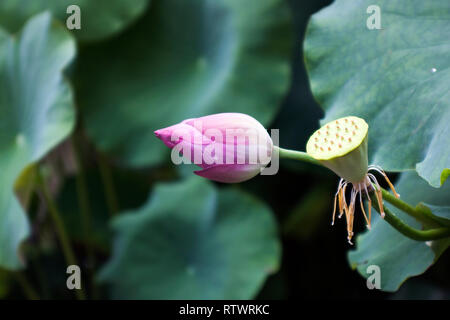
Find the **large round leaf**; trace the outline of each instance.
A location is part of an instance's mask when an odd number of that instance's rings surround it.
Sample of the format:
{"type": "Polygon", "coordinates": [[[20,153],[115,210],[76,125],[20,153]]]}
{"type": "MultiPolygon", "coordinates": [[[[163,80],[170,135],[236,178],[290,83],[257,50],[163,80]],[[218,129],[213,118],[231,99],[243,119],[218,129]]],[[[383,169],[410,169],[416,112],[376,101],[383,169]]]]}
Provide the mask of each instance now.
{"type": "Polygon", "coordinates": [[[75,53],[74,41],[62,26],[53,24],[48,12],[35,17],[27,23],[18,37],[14,37],[0,30],[0,114],[0,171],[2,175],[0,190],[0,265],[9,268],[17,268],[22,264],[17,255],[19,243],[28,235],[28,223],[23,211],[13,192],[14,182],[24,168],[29,164],[38,160],[70,133],[75,121],[75,117],[70,88],[62,76],[62,71],[72,59],[75,53]]]}
{"type": "MultiPolygon", "coordinates": [[[[367,272],[367,267],[371,265],[379,265],[381,273],[381,289],[385,291],[396,291],[403,282],[408,278],[422,273],[434,263],[440,255],[450,244],[450,239],[428,242],[414,241],[404,236],[376,215],[371,230],[357,238],[357,250],[349,252],[349,260],[351,265],[358,270],[361,275],[367,277],[372,274],[367,272]]],[[[437,213],[450,205],[450,181],[448,181],[439,189],[432,188],[422,179],[412,172],[403,173],[396,187],[404,201],[414,206],[422,202],[433,204],[429,206],[437,213]]],[[[410,226],[421,229],[421,224],[401,211],[386,203],[389,208],[399,217],[410,226]]]]}
{"type": "Polygon", "coordinates": [[[375,3],[370,0],[338,0],[313,16],[310,21],[304,46],[311,88],[315,96],[326,111],[324,122],[343,116],[356,115],[364,118],[370,124],[370,137],[369,150],[371,162],[383,166],[386,170],[399,171],[414,169],[433,186],[439,187],[450,173],[450,87],[450,4],[448,0],[423,1],[419,0],[380,0],[375,3]],[[367,8],[376,3],[381,9],[381,30],[370,30],[365,26],[370,14],[366,13],[367,8]]]}
{"type": "Polygon", "coordinates": [[[81,16],[80,25],[81,29],[73,29],[72,31],[78,39],[87,41],[98,40],[109,36],[122,30],[144,12],[150,0],[134,0],[130,6],[130,0],[35,0],[31,1],[17,0],[2,0],[0,3],[0,25],[12,32],[17,31],[30,16],[45,10],[50,10],[55,17],[61,21],[65,25],[68,18],[72,15],[72,11],[67,14],[67,8],[72,5],[77,5],[80,9],[81,16]]]}
{"type": "Polygon", "coordinates": [[[112,154],[128,165],[139,166],[154,164],[165,158],[167,148],[154,137],[153,130],[179,122],[184,119],[213,113],[230,111],[246,113],[267,124],[275,114],[288,87],[291,34],[290,21],[285,1],[279,0],[166,0],[154,2],[147,15],[133,28],[113,41],[101,45],[91,46],[82,51],[78,67],[77,86],[79,90],[79,100],[88,133],[99,148],[112,154]]]}
{"type": "Polygon", "coordinates": [[[206,180],[195,176],[181,183],[163,184],[157,186],[150,201],[138,210],[124,214],[115,220],[113,225],[116,233],[115,244],[112,257],[100,274],[100,280],[109,283],[113,298],[132,299],[245,299],[252,298],[258,291],[267,275],[277,269],[280,256],[280,244],[277,239],[275,222],[271,212],[266,206],[252,197],[235,190],[225,189],[218,191],[206,180]]]}

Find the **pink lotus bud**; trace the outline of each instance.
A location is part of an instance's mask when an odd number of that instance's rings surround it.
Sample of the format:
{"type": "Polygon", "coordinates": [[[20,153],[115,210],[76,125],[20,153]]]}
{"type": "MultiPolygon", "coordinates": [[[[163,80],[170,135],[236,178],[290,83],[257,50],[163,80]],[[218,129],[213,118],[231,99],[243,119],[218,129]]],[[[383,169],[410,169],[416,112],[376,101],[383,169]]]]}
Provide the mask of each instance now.
{"type": "Polygon", "coordinates": [[[247,115],[239,113],[221,113],[198,118],[185,120],[178,124],[155,131],[155,135],[172,150],[171,158],[175,164],[186,163],[195,163],[204,170],[194,171],[198,175],[216,181],[228,183],[235,183],[247,180],[257,175],[270,162],[273,145],[272,140],[264,127],[255,119],[247,115]]]}

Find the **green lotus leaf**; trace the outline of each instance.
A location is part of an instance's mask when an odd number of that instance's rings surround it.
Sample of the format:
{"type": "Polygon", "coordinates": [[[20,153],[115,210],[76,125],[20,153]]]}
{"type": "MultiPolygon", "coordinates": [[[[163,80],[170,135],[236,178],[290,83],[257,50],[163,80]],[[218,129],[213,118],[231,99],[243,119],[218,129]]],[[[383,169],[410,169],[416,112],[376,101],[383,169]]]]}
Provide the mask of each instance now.
{"type": "Polygon", "coordinates": [[[324,123],[343,116],[354,115],[365,119],[369,124],[369,155],[371,162],[391,171],[415,170],[434,187],[442,185],[450,173],[449,147],[450,143],[450,92],[447,87],[450,80],[450,44],[448,37],[450,30],[450,2],[446,0],[427,1],[413,0],[388,1],[354,0],[337,0],[331,5],[312,16],[308,26],[304,47],[306,63],[314,96],[326,111],[324,123]],[[381,29],[369,29],[365,24],[374,12],[366,13],[369,6],[375,4],[380,8],[381,29]]]}
{"type": "Polygon", "coordinates": [[[2,0],[0,3],[0,25],[12,32],[19,30],[28,18],[35,14],[45,10],[49,10],[55,18],[59,20],[65,25],[67,20],[73,13],[70,9],[68,14],[68,6],[77,5],[80,10],[80,25],[81,29],[73,29],[72,32],[77,38],[83,41],[90,41],[99,40],[110,36],[123,30],[141,15],[145,10],[150,0],[133,0],[132,5],[127,0],[35,0],[31,1],[25,0],[2,0]]]}
{"type": "Polygon", "coordinates": [[[29,232],[29,225],[23,210],[14,193],[14,185],[16,180],[28,165],[39,160],[70,133],[74,126],[75,116],[70,87],[63,77],[62,72],[75,55],[75,45],[71,36],[61,25],[53,23],[49,13],[44,13],[30,19],[16,38],[0,29],[0,112],[2,116],[0,120],[0,170],[2,174],[2,182],[0,190],[0,265],[6,268],[13,269],[23,266],[23,262],[18,255],[18,248],[29,232]]]}
{"type": "Polygon", "coordinates": [[[270,209],[255,198],[234,189],[216,189],[209,181],[196,177],[192,177],[184,182],[157,185],[152,196],[144,206],[137,210],[125,213],[113,221],[115,240],[112,257],[102,270],[98,278],[109,285],[112,298],[125,299],[248,299],[255,296],[267,276],[278,268],[280,256],[280,244],[277,238],[276,224],[270,209]]]}

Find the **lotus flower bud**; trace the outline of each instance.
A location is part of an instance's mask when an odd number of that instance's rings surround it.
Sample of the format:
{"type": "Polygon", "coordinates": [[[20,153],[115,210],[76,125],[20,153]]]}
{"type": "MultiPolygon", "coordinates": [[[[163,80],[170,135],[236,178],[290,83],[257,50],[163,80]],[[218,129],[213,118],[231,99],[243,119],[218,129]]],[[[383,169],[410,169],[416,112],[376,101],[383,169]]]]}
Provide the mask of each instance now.
{"type": "Polygon", "coordinates": [[[222,113],[191,119],[187,119],[178,124],[155,131],[155,135],[167,146],[172,149],[172,161],[177,164],[184,163],[194,163],[203,169],[194,172],[195,174],[215,181],[227,183],[236,183],[248,180],[257,175],[270,161],[273,147],[273,143],[266,129],[255,119],[250,116],[239,113],[222,113]]]}

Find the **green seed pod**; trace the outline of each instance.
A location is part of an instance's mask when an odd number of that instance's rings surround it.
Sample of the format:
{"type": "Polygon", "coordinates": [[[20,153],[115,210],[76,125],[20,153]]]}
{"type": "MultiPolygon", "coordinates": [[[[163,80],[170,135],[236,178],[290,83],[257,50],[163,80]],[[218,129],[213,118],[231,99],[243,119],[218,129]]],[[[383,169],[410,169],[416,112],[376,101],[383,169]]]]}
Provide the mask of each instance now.
{"type": "Polygon", "coordinates": [[[357,183],[364,180],[368,171],[368,154],[367,150],[368,138],[368,125],[363,119],[353,116],[349,116],[329,122],[316,131],[308,140],[306,150],[309,155],[315,159],[320,161],[323,165],[335,172],[340,177],[352,183],[357,183]]]}

